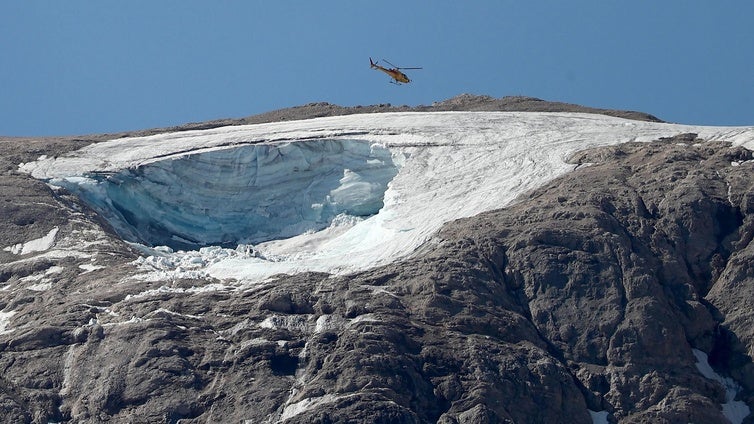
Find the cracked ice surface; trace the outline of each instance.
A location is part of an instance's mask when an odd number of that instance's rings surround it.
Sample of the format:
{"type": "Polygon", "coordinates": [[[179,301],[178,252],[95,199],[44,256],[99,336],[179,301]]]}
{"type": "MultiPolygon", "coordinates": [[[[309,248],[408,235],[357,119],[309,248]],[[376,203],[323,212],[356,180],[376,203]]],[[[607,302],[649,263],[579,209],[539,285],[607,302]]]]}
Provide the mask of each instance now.
{"type": "Polygon", "coordinates": [[[190,257],[190,267],[212,277],[257,281],[275,274],[308,271],[347,273],[387,263],[413,253],[446,222],[510,205],[519,196],[575,168],[564,160],[578,150],[633,141],[647,141],[693,131],[702,139],[725,140],[754,149],[754,127],[707,127],[641,122],[593,114],[500,112],[432,112],[353,115],[266,124],[228,127],[122,139],[91,145],[61,158],[44,158],[21,166],[22,170],[78,193],[111,221],[124,238],[152,245],[164,244],[179,248],[218,245],[253,244],[242,249],[201,249],[190,252],[173,252],[169,249],[153,250],[155,255],[169,257],[163,264],[186,264],[180,257],[190,257]]]}

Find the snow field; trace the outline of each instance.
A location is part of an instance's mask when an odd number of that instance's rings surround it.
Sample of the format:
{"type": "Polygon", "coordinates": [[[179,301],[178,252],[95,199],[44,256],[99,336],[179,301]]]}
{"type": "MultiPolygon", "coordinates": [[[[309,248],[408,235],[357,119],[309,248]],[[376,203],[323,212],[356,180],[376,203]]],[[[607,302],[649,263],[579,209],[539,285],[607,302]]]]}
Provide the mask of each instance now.
{"type": "Polygon", "coordinates": [[[148,244],[173,244],[173,249],[153,249],[138,263],[146,272],[151,266],[152,278],[170,278],[184,272],[244,282],[261,281],[274,274],[314,271],[344,274],[386,264],[412,254],[446,222],[510,205],[518,196],[574,169],[565,159],[578,150],[633,141],[648,141],[694,131],[703,139],[725,140],[754,149],[754,127],[703,127],[642,122],[591,114],[502,112],[438,112],[367,114],[164,134],[94,144],[61,158],[41,158],[35,162],[21,165],[21,170],[76,192],[105,215],[126,238],[148,244]],[[246,253],[231,248],[237,243],[245,245],[246,253]],[[213,244],[226,246],[208,249],[213,244]]]}

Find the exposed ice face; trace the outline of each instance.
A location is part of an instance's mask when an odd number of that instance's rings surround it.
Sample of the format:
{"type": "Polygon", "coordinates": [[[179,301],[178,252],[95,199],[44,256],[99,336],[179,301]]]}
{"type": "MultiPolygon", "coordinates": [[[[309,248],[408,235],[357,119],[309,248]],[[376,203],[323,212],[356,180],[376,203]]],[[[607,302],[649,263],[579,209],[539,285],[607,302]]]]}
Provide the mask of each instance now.
{"type": "Polygon", "coordinates": [[[337,139],[321,139],[277,144],[253,144],[199,153],[158,161],[112,174],[100,175],[92,174],[86,179],[68,179],[64,184],[102,214],[125,239],[154,246],[165,245],[177,249],[214,245],[235,246],[240,243],[257,243],[294,236],[327,228],[335,217],[343,214],[362,217],[376,214],[383,205],[383,198],[389,182],[399,172],[389,150],[381,145],[361,140],[337,139]]]}

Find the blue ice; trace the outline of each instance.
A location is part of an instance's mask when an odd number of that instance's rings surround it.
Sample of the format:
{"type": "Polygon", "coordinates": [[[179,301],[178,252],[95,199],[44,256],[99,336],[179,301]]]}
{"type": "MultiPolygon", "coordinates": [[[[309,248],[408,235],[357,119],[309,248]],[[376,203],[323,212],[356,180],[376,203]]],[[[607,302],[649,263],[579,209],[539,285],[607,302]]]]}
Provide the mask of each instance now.
{"type": "Polygon", "coordinates": [[[255,144],[197,153],[188,153],[181,157],[163,160],[108,175],[90,175],[86,178],[70,179],[63,184],[106,218],[115,230],[125,239],[153,246],[164,245],[177,249],[189,249],[211,245],[233,246],[240,243],[254,243],[290,237],[306,232],[325,229],[337,215],[370,216],[382,209],[384,195],[389,183],[399,170],[387,148],[367,141],[343,139],[319,139],[273,144],[255,144]]]}

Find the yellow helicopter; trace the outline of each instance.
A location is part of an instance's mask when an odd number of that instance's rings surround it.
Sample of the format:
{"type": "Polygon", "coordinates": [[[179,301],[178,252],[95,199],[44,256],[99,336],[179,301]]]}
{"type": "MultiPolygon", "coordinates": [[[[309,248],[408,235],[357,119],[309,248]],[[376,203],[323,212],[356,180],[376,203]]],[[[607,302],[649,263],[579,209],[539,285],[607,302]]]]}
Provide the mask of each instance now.
{"type": "Polygon", "coordinates": [[[392,68],[386,68],[379,65],[370,58],[370,67],[373,69],[379,70],[389,75],[393,80],[389,82],[399,85],[402,83],[409,83],[410,81],[406,74],[400,71],[402,69],[423,69],[420,67],[398,67],[392,64],[388,61],[383,59],[388,65],[392,66],[392,68]]]}

